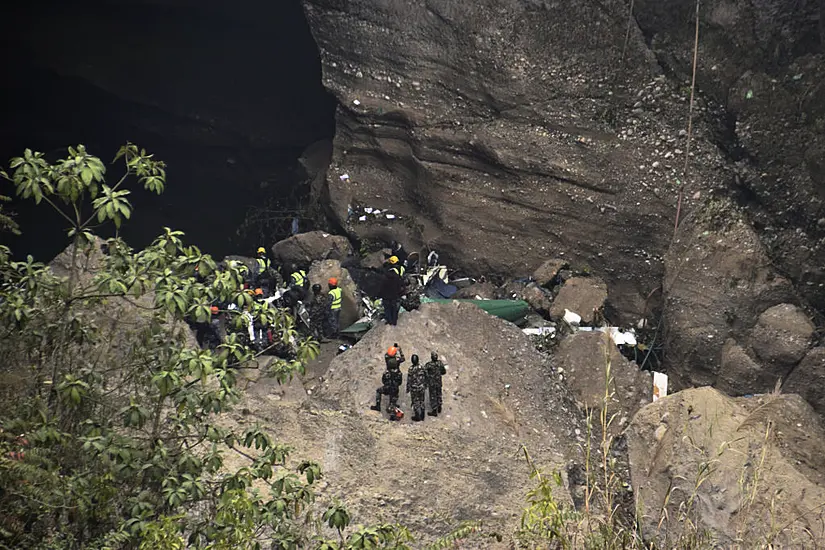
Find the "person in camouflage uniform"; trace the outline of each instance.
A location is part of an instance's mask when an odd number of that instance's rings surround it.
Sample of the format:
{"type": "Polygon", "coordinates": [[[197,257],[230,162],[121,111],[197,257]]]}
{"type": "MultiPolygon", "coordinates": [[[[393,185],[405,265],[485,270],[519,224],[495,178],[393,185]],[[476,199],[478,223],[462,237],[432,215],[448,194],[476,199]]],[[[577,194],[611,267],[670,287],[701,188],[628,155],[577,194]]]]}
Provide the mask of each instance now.
{"type": "Polygon", "coordinates": [[[323,293],[319,284],[312,285],[312,297],[309,305],[310,327],[310,331],[313,337],[320,342],[323,336],[326,317],[327,305],[327,300],[323,293]]]}
{"type": "Polygon", "coordinates": [[[446,373],[446,369],[444,363],[438,358],[438,354],[434,350],[431,354],[431,361],[426,364],[425,368],[427,375],[427,382],[430,406],[430,412],[426,414],[432,416],[436,416],[441,412],[442,406],[442,378],[446,373]]]}
{"type": "Polygon", "coordinates": [[[427,388],[427,372],[424,367],[419,362],[419,357],[416,355],[411,355],[411,367],[408,372],[406,391],[410,394],[411,400],[411,406],[413,410],[412,421],[423,421],[425,416],[425,392],[427,388]]]}
{"type": "Polygon", "coordinates": [[[387,395],[388,399],[387,412],[391,414],[390,420],[398,419],[395,413],[397,406],[397,402],[399,394],[399,389],[402,384],[403,377],[399,367],[400,363],[399,359],[400,351],[396,345],[388,349],[385,355],[386,369],[382,377],[382,386],[376,390],[376,401],[374,406],[370,407],[371,410],[380,411],[382,396],[387,395]]]}

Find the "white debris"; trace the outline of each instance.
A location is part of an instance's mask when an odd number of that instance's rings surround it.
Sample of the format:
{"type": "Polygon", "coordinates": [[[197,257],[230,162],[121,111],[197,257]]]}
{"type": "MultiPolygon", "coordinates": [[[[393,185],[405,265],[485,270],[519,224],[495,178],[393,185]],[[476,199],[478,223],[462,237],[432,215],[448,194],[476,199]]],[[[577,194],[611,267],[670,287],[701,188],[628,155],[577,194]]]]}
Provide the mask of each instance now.
{"type": "Polygon", "coordinates": [[[565,313],[563,317],[564,321],[572,325],[579,325],[582,319],[581,316],[565,308],[565,313]]]}
{"type": "Polygon", "coordinates": [[[378,209],[374,209],[372,213],[375,215],[379,215],[383,212],[382,211],[378,209]]]}
{"type": "Polygon", "coordinates": [[[359,219],[360,222],[365,222],[367,218],[366,216],[360,216],[359,219]]]}
{"type": "Polygon", "coordinates": [[[616,327],[608,327],[607,330],[614,342],[617,346],[622,345],[636,346],[637,342],[635,334],[632,330],[625,332],[616,327]]]}
{"type": "Polygon", "coordinates": [[[552,335],[556,333],[556,329],[553,327],[538,327],[536,328],[528,328],[522,329],[522,332],[527,335],[535,336],[539,336],[552,335]]]}
{"type": "Polygon", "coordinates": [[[386,218],[389,219],[395,219],[396,217],[395,215],[391,214],[386,214],[386,218]]]}
{"type": "Polygon", "coordinates": [[[346,180],[347,182],[350,178],[350,176],[348,174],[344,174],[340,176],[340,180],[345,182],[346,180]]]}
{"type": "Polygon", "coordinates": [[[353,104],[357,106],[361,105],[361,103],[358,99],[354,99],[356,100],[353,100],[353,104]]]}
{"type": "Polygon", "coordinates": [[[368,214],[372,214],[373,212],[373,208],[371,207],[365,207],[364,210],[365,213],[368,214]]]}
{"type": "Polygon", "coordinates": [[[654,402],[661,398],[667,396],[668,378],[666,374],[653,371],[653,395],[652,400],[654,402]]]}

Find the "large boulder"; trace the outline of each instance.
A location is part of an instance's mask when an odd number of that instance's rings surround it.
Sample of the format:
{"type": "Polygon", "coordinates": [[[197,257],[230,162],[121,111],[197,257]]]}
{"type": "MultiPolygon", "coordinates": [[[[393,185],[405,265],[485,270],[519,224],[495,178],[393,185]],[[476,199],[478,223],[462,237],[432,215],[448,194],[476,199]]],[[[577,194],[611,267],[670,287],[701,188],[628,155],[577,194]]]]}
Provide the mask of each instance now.
{"type": "Polygon", "coordinates": [[[601,309],[604,305],[608,295],[607,286],[602,280],[595,277],[573,277],[564,283],[554,301],[549,313],[552,318],[557,319],[563,318],[566,309],[579,314],[585,323],[593,323],[595,319],[595,311],[601,309]]]}
{"type": "Polygon", "coordinates": [[[750,345],[762,362],[769,368],[776,371],[779,376],[783,376],[804,357],[810,345],[815,333],[815,327],[806,314],[799,308],[790,304],[780,304],[768,309],[759,316],[757,323],[751,333],[750,345]]]}
{"type": "Polygon", "coordinates": [[[352,246],[347,238],[339,235],[334,235],[321,231],[313,231],[295,235],[278,242],[272,246],[272,256],[274,261],[281,265],[289,265],[294,263],[300,266],[307,266],[314,261],[331,259],[342,260],[353,253],[352,246]]]}
{"type": "MultiPolygon", "coordinates": [[[[759,317],[769,307],[794,300],[794,291],[791,283],[775,271],[757,234],[733,205],[723,201],[709,202],[704,210],[682,224],[665,259],[664,304],[663,312],[668,373],[674,386],[678,388],[694,385],[714,385],[720,375],[722,348],[730,337],[743,346],[759,317]]],[[[746,387],[742,393],[749,393],[754,388],[746,387]]]]}
{"type": "Polygon", "coordinates": [[[553,281],[561,270],[568,266],[568,261],[561,259],[551,259],[546,261],[534,271],[532,278],[533,278],[539,286],[546,286],[553,281]]]}
{"type": "Polygon", "coordinates": [[[346,328],[360,318],[360,308],[356,285],[347,269],[341,267],[341,263],[337,260],[325,260],[312,263],[308,275],[310,282],[310,287],[315,284],[319,284],[324,291],[328,291],[328,279],[334,277],[338,279],[338,285],[342,290],[342,310],[340,318],[340,329],[346,328]]]}
{"type": "Polygon", "coordinates": [[[495,299],[497,292],[497,288],[491,283],[486,281],[484,282],[478,282],[457,291],[454,298],[459,299],[495,299]]]}
{"type": "MultiPolygon", "coordinates": [[[[388,508],[393,518],[422,535],[421,546],[452,531],[460,520],[483,517],[486,527],[501,533],[511,532],[518,524],[525,493],[533,485],[527,464],[516,451],[523,443],[536,463],[554,470],[563,470],[568,460],[581,460],[576,433],[586,433],[585,420],[553,371],[551,357],[536,353],[528,337],[513,325],[484,312],[472,304],[452,302],[443,304],[423,304],[419,310],[402,314],[396,327],[382,324],[372,329],[352,348],[335,357],[321,381],[302,404],[275,402],[268,391],[250,391],[241,407],[251,411],[252,417],[237,416],[240,423],[260,422],[263,428],[275,430],[281,440],[295,447],[294,456],[319,461],[327,475],[320,486],[324,498],[345,497],[349,511],[362,522],[386,521],[388,508]],[[385,367],[383,356],[388,346],[399,343],[407,359],[401,367],[406,385],[411,355],[416,354],[427,362],[431,351],[438,351],[448,367],[443,380],[443,409],[438,417],[427,416],[423,422],[411,422],[410,397],[402,385],[399,404],[407,416],[400,422],[389,422],[385,413],[370,410],[385,367]]],[[[554,496],[562,502],[571,502],[565,487],[554,489],[554,496]]],[[[485,540],[472,547],[491,548],[485,540]]]]}
{"type": "Polygon", "coordinates": [[[551,308],[553,298],[552,294],[535,283],[529,283],[523,290],[521,296],[530,306],[534,310],[544,315],[548,315],[551,308]]]}
{"type": "Polygon", "coordinates": [[[632,484],[642,529],[646,536],[664,547],[671,547],[694,536],[710,536],[710,546],[760,548],[767,540],[776,548],[819,548],[825,541],[825,467],[821,459],[825,450],[825,434],[817,416],[799,396],[771,394],[755,398],[730,398],[710,387],[681,391],[647,406],[637,413],[626,432],[632,484]]]}
{"type": "Polygon", "coordinates": [[[784,391],[798,394],[807,400],[820,415],[825,419],[825,347],[816,347],[810,351],[800,363],[792,370],[783,386],[784,391]]]}
{"type": "MultiPolygon", "coordinates": [[[[150,326],[155,312],[154,301],[154,292],[149,291],[137,298],[106,297],[97,304],[88,301],[79,314],[92,316],[100,328],[104,327],[120,337],[100,340],[100,347],[105,349],[101,354],[107,354],[111,361],[118,362],[124,354],[129,353],[127,337],[145,330],[150,326]]],[[[108,252],[107,241],[95,236],[90,243],[79,245],[75,251],[75,244],[71,244],[48,264],[53,273],[59,277],[69,277],[74,264],[74,277],[73,282],[75,291],[85,295],[92,295],[97,292],[93,282],[105,265],[108,252]]],[[[181,325],[181,329],[174,334],[191,348],[199,348],[194,333],[185,325],[181,325]]]]}
{"type": "Polygon", "coordinates": [[[602,409],[605,405],[605,396],[609,395],[607,406],[611,413],[619,413],[613,429],[622,429],[633,415],[642,407],[652,401],[652,379],[649,372],[640,370],[638,365],[629,361],[623,356],[607,333],[579,331],[563,339],[559,346],[556,357],[570,388],[582,406],[593,409],[602,409]]]}
{"type": "Polygon", "coordinates": [[[722,391],[733,396],[738,396],[765,392],[766,387],[772,389],[777,379],[757,361],[749,355],[747,350],[736,342],[733,338],[728,338],[722,348],[720,362],[720,369],[715,386],[722,391]]]}

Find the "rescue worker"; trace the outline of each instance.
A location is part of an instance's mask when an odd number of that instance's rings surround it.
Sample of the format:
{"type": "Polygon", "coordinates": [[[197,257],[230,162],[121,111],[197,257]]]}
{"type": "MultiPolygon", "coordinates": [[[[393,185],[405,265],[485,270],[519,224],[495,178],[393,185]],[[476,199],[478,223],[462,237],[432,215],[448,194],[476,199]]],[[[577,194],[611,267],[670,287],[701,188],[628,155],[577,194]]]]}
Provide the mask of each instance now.
{"type": "Polygon", "coordinates": [[[271,262],[266,255],[266,251],[264,247],[258,247],[256,255],[256,263],[254,277],[254,281],[256,285],[264,290],[266,297],[270,296],[273,290],[281,285],[280,277],[275,269],[273,269],[271,262]]]}
{"type": "Polygon", "coordinates": [[[434,350],[431,354],[431,361],[425,364],[425,368],[427,375],[427,383],[429,398],[430,410],[427,414],[431,416],[436,416],[441,412],[442,404],[442,378],[446,373],[446,368],[443,362],[439,358],[437,353],[434,350]]]}
{"type": "Polygon", "coordinates": [[[336,338],[339,332],[340,316],[342,304],[342,289],[338,287],[338,280],[334,277],[328,278],[328,286],[329,288],[327,302],[328,307],[327,312],[327,322],[328,324],[327,337],[332,338],[336,338]]]}
{"type": "MultiPolygon", "coordinates": [[[[263,321],[262,317],[257,317],[254,319],[255,347],[258,351],[262,351],[268,347],[269,347],[273,340],[271,330],[267,323],[263,321]]],[[[252,291],[253,300],[257,303],[261,304],[264,308],[268,308],[269,306],[264,297],[263,289],[257,288],[252,291]]]]}
{"type": "Polygon", "coordinates": [[[376,400],[375,405],[369,408],[375,411],[381,411],[381,402],[383,394],[388,396],[387,412],[391,415],[390,419],[394,420],[399,418],[396,412],[398,408],[397,403],[399,393],[399,389],[403,380],[403,376],[399,368],[400,362],[398,361],[399,349],[394,346],[389,348],[385,356],[387,368],[382,377],[382,386],[376,390],[376,400]]]}
{"type": "Polygon", "coordinates": [[[415,353],[411,357],[411,365],[407,377],[407,383],[406,390],[410,395],[413,414],[412,420],[415,422],[424,420],[425,412],[425,391],[428,385],[427,372],[424,366],[419,363],[419,358],[415,353]]]}
{"type": "Polygon", "coordinates": [[[293,295],[294,302],[301,301],[306,298],[307,289],[309,281],[305,270],[299,269],[297,265],[293,263],[291,266],[290,283],[290,289],[293,295]]]}
{"type": "Polygon", "coordinates": [[[403,352],[398,344],[399,343],[394,343],[392,347],[390,347],[384,357],[387,369],[395,369],[400,368],[401,363],[405,362],[405,358],[403,352]]]}
{"type": "Polygon", "coordinates": [[[390,325],[396,325],[400,308],[400,302],[401,298],[404,294],[404,278],[405,270],[403,266],[399,264],[399,259],[395,256],[391,256],[388,261],[388,265],[385,272],[385,276],[381,291],[381,296],[384,309],[385,320],[390,325]]]}
{"type": "Polygon", "coordinates": [[[310,323],[310,331],[313,337],[320,342],[324,335],[327,306],[327,297],[322,293],[321,284],[314,284],[312,287],[312,293],[313,293],[309,307],[310,323]]]}
{"type": "Polygon", "coordinates": [[[400,265],[406,265],[408,254],[401,244],[396,241],[392,241],[390,246],[391,252],[388,256],[385,252],[385,257],[396,257],[400,265]]]}
{"type": "Polygon", "coordinates": [[[208,322],[196,325],[198,326],[197,339],[202,347],[210,349],[214,349],[223,343],[222,333],[223,333],[221,320],[219,316],[220,311],[217,306],[211,306],[210,311],[210,318],[208,322]]]}

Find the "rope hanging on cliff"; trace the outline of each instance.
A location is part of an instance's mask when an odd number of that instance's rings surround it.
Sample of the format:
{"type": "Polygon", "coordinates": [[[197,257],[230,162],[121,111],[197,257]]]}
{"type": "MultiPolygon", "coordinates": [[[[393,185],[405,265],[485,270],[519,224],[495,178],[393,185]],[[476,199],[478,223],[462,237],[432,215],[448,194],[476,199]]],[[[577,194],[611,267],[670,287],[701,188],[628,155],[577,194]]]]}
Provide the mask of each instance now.
{"type": "Polygon", "coordinates": [[[621,56],[620,65],[624,63],[625,58],[630,36],[633,17],[635,0],[631,0],[629,8],[628,18],[624,43],[621,56]]]}
{"type": "Polygon", "coordinates": [[[674,230],[674,235],[678,228],[680,219],[681,207],[684,189],[688,177],[690,154],[690,149],[692,137],[692,120],[693,114],[698,57],[699,29],[700,0],[696,0],[695,29],[695,38],[693,55],[692,78],[689,108],[689,114],[685,158],[685,162],[683,172],[683,178],[679,188],[677,208],[674,230]]]}

